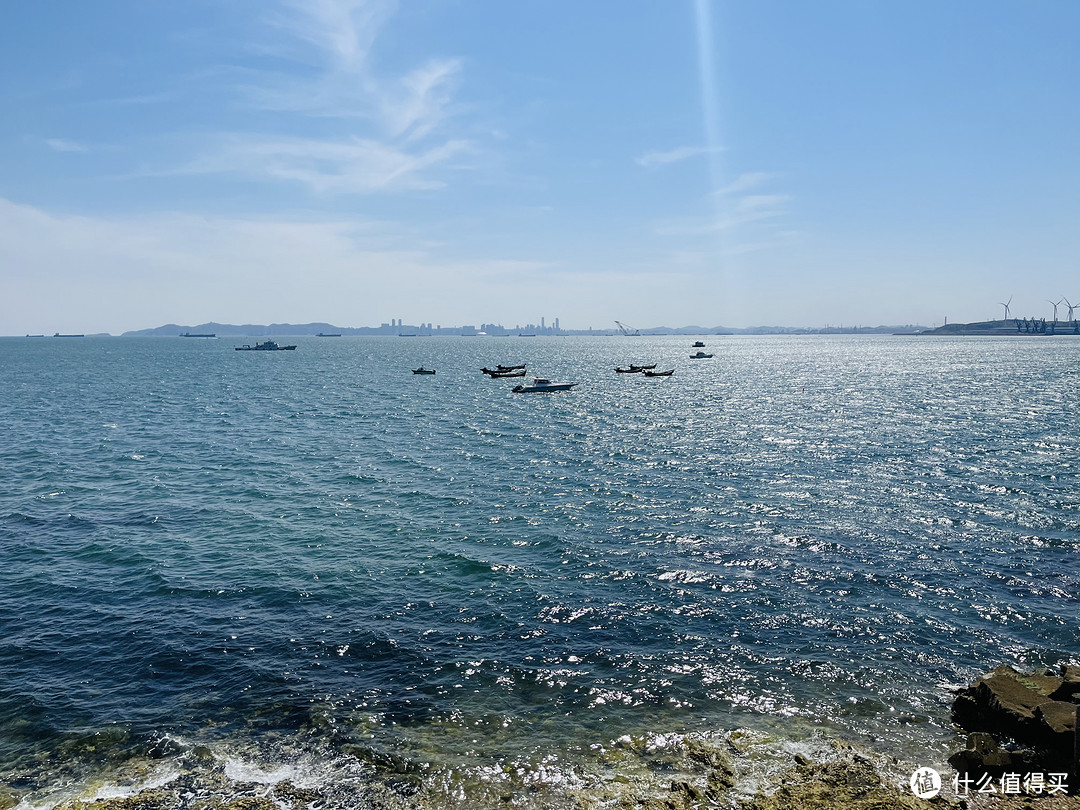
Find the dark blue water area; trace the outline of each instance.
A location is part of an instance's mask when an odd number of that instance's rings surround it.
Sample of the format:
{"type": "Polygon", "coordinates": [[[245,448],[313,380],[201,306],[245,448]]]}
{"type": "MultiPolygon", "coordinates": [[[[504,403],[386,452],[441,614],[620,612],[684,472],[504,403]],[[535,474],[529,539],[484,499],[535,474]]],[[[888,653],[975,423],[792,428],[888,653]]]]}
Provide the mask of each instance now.
{"type": "Polygon", "coordinates": [[[819,727],[901,757],[948,748],[950,688],[1001,662],[1027,668],[1080,662],[1079,343],[1066,338],[752,337],[708,337],[712,360],[691,360],[687,338],[296,338],[296,352],[234,352],[242,341],[146,339],[0,340],[1,459],[9,484],[0,495],[0,767],[40,788],[61,761],[93,760],[105,750],[152,753],[165,737],[226,740],[303,732],[364,753],[379,766],[426,762],[465,772],[499,762],[538,762],[553,752],[582,758],[622,736],[760,727],[800,734],[819,727]],[[479,373],[482,366],[526,361],[532,374],[580,383],[570,392],[527,396],[479,373]],[[629,362],[656,362],[676,375],[652,379],[613,372],[629,362]],[[438,369],[434,377],[410,374],[418,365],[438,369]]]}

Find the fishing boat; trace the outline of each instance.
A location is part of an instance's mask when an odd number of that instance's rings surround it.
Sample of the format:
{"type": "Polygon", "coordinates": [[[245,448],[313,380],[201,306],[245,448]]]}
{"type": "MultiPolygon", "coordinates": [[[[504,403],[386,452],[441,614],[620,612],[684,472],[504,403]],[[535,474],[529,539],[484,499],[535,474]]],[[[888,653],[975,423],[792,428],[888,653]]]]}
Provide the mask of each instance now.
{"type": "Polygon", "coordinates": [[[642,373],[646,377],[665,377],[672,376],[674,372],[674,368],[669,370],[660,372],[649,370],[642,373]]]}
{"type": "Polygon", "coordinates": [[[271,339],[253,346],[247,344],[234,348],[238,351],[291,351],[296,349],[296,345],[281,346],[271,339]]]}
{"type": "Polygon", "coordinates": [[[526,376],[526,370],[517,370],[519,371],[494,372],[490,372],[489,375],[492,379],[513,378],[517,378],[526,376]]]}
{"type": "Polygon", "coordinates": [[[615,372],[624,374],[633,373],[641,373],[642,369],[631,366],[626,368],[620,367],[615,367],[615,372]]]}
{"type": "Polygon", "coordinates": [[[704,348],[705,344],[703,342],[699,341],[695,341],[692,345],[693,348],[704,348]]]}
{"type": "Polygon", "coordinates": [[[629,367],[632,373],[642,372],[648,370],[654,370],[658,364],[654,363],[649,365],[637,365],[631,364],[629,367]]]}
{"type": "Polygon", "coordinates": [[[714,355],[710,353],[706,353],[701,351],[699,351],[694,354],[690,355],[690,359],[703,359],[712,358],[714,355]]]}
{"type": "Polygon", "coordinates": [[[498,376],[524,376],[526,366],[522,364],[513,366],[498,365],[493,369],[485,367],[481,369],[482,373],[486,374],[493,377],[498,376]]]}
{"type": "Polygon", "coordinates": [[[418,375],[433,375],[437,372],[434,370],[428,370],[422,366],[417,369],[412,369],[412,373],[418,375]]]}
{"type": "Polygon", "coordinates": [[[543,378],[534,378],[533,384],[529,385],[518,384],[511,390],[516,393],[542,393],[569,390],[578,383],[555,383],[543,378]]]}

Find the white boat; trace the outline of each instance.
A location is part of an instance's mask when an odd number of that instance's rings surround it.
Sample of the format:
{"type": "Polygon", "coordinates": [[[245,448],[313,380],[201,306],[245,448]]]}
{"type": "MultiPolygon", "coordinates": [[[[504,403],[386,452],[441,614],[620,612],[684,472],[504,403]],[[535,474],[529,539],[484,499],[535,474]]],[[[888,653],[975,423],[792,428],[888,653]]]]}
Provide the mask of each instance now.
{"type": "Polygon", "coordinates": [[[703,359],[712,358],[714,355],[710,353],[706,353],[701,351],[699,351],[694,354],[690,355],[690,359],[703,359]]]}
{"type": "Polygon", "coordinates": [[[511,391],[518,393],[539,393],[569,390],[578,383],[554,383],[547,379],[539,378],[534,378],[533,384],[529,385],[518,384],[511,391]]]}

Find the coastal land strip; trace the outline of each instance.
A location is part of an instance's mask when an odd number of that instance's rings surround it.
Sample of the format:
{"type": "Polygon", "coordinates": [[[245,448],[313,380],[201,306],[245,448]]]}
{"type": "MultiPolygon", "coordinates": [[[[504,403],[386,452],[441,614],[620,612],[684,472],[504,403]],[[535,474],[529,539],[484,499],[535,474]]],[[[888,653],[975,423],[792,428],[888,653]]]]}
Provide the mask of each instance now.
{"type": "MultiPolygon", "coordinates": [[[[1001,665],[955,693],[952,712],[959,740],[966,731],[967,746],[948,759],[956,774],[934,772],[925,785],[915,782],[923,768],[909,775],[910,765],[858,745],[821,734],[808,741],[794,742],[756,730],[617,739],[598,754],[599,771],[573,780],[515,780],[509,772],[452,788],[417,767],[379,767],[360,747],[317,753],[333,766],[320,780],[298,768],[262,763],[237,766],[235,756],[218,755],[206,746],[172,742],[161,750],[127,762],[108,776],[50,804],[56,810],[295,810],[351,808],[358,810],[435,810],[506,807],[553,810],[695,810],[715,807],[736,810],[921,810],[1078,810],[1080,806],[1080,747],[1075,722],[1080,705],[1080,666],[1024,672],[1001,665]]],[[[25,803],[21,791],[0,784],[0,810],[43,805],[25,803]]]]}

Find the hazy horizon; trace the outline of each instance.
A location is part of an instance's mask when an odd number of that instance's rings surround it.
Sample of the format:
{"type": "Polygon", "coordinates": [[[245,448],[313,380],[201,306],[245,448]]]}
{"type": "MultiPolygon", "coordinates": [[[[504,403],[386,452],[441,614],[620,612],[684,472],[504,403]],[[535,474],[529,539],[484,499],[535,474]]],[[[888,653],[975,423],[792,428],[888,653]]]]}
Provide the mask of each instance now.
{"type": "Polygon", "coordinates": [[[832,324],[923,324],[1000,320],[1007,302],[1012,317],[1051,317],[1080,299],[1074,264],[1080,248],[1075,89],[1080,73],[1072,45],[1080,34],[1080,6],[1070,2],[819,2],[545,2],[343,0],[162,4],[108,0],[98,4],[11,5],[0,28],[0,88],[7,112],[0,123],[0,334],[131,332],[133,311],[149,324],[222,322],[435,323],[526,323],[559,317],[566,328],[605,328],[617,319],[643,329],[666,323],[820,328],[832,324]]]}
{"type": "MultiPolygon", "coordinates": [[[[403,329],[449,333],[464,329],[476,329],[478,335],[483,335],[482,327],[495,327],[514,332],[525,330],[550,330],[540,335],[530,334],[524,336],[547,336],[565,333],[623,334],[617,324],[606,325],[597,323],[582,326],[562,324],[555,326],[551,322],[522,324],[485,321],[479,324],[455,323],[440,324],[416,323],[343,324],[320,320],[301,323],[290,321],[267,323],[246,323],[207,321],[196,323],[170,323],[147,327],[130,328],[114,332],[79,333],[63,329],[40,330],[19,335],[0,335],[0,337],[81,336],[140,336],[136,333],[150,333],[161,330],[195,330],[207,328],[219,328],[237,330],[249,327],[262,330],[275,327],[290,327],[327,328],[349,330],[386,330],[384,334],[397,335],[403,329]]],[[[709,334],[719,330],[734,330],[739,333],[756,330],[795,330],[818,331],[844,329],[876,330],[898,328],[933,328],[924,324],[841,324],[787,326],[772,324],[758,324],[745,327],[733,327],[722,324],[655,324],[647,326],[623,324],[629,330],[652,336],[709,334]],[[684,330],[703,330],[695,332],[684,330]]],[[[230,331],[226,336],[231,337],[257,333],[230,331]]],[[[308,333],[298,332],[293,334],[300,336],[308,333]]],[[[280,335],[291,334],[283,332],[274,332],[280,335]]]]}

